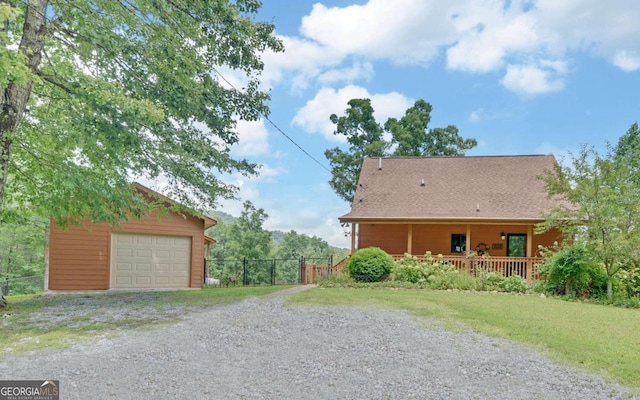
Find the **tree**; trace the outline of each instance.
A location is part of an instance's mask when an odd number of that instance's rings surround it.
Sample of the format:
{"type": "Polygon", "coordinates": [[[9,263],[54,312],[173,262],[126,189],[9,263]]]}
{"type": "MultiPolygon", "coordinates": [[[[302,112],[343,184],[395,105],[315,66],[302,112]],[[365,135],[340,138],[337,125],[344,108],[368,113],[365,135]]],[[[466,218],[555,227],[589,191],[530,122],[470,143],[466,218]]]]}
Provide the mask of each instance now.
{"type": "Polygon", "coordinates": [[[373,115],[374,110],[369,99],[351,99],[349,103],[344,116],[339,117],[334,113],[329,118],[336,127],[334,134],[346,136],[350,151],[344,151],[338,147],[326,150],[325,155],[331,164],[332,176],[330,184],[334,191],[342,198],[347,201],[352,201],[359,175],[362,162],[365,157],[378,157],[383,156],[389,144],[383,139],[383,129],[376,121],[373,115]]]}
{"type": "Polygon", "coordinates": [[[146,205],[129,185],[131,175],[152,179],[163,177],[170,183],[166,194],[187,206],[200,209],[212,208],[218,198],[232,197],[237,189],[217,178],[221,172],[255,173],[255,164],[230,157],[230,146],[239,140],[235,129],[236,119],[254,120],[267,111],[268,94],[258,89],[258,78],[263,66],[260,55],[265,50],[282,51],[282,43],[273,36],[274,25],[252,20],[261,4],[259,0],[216,1],[180,0],[161,2],[150,0],[32,0],[26,1],[0,0],[0,66],[3,72],[0,81],[0,211],[7,202],[40,211],[57,219],[76,214],[97,221],[117,222],[127,217],[127,210],[139,216],[146,205]],[[219,67],[232,68],[246,75],[246,86],[240,92],[230,88],[218,72],[219,67]]]}
{"type": "Polygon", "coordinates": [[[364,157],[403,156],[463,156],[466,150],[476,147],[477,143],[476,139],[465,139],[460,136],[456,127],[451,125],[444,128],[436,128],[432,129],[428,127],[431,117],[432,106],[424,100],[418,100],[406,111],[404,116],[398,120],[390,117],[382,127],[373,117],[374,112],[369,99],[353,99],[348,102],[348,106],[344,116],[338,117],[333,113],[329,119],[337,126],[333,134],[346,136],[349,147],[347,152],[337,147],[325,151],[325,155],[330,162],[332,175],[330,183],[337,195],[350,203],[353,199],[364,157]],[[385,135],[390,136],[390,140],[385,139],[385,135]]]}
{"type": "Polygon", "coordinates": [[[544,178],[547,190],[550,196],[557,196],[569,202],[567,206],[556,208],[547,215],[547,221],[538,228],[539,232],[558,227],[566,238],[584,241],[585,248],[590,257],[602,265],[607,273],[607,297],[611,302],[613,295],[613,278],[618,271],[635,264],[640,256],[637,244],[640,240],[639,222],[640,214],[640,185],[633,165],[635,161],[631,158],[635,152],[626,150],[633,148],[640,149],[636,124],[620,140],[617,147],[606,155],[602,156],[592,149],[584,146],[577,156],[573,156],[570,165],[557,164],[554,171],[549,171],[544,178]]]}
{"type": "Polygon", "coordinates": [[[271,234],[263,228],[263,223],[269,217],[262,208],[256,209],[254,205],[249,201],[243,202],[243,210],[239,218],[233,223],[228,225],[225,230],[225,236],[222,240],[224,243],[224,254],[223,258],[232,258],[241,259],[246,257],[248,259],[264,259],[269,258],[271,251],[271,234]]]}
{"type": "Polygon", "coordinates": [[[392,143],[397,146],[392,156],[459,156],[464,155],[465,151],[477,146],[477,141],[473,139],[464,139],[460,136],[456,127],[452,125],[442,128],[429,129],[428,125],[431,118],[432,105],[423,100],[417,100],[414,105],[406,111],[404,116],[399,120],[391,118],[385,123],[385,130],[392,134],[392,143]]]}

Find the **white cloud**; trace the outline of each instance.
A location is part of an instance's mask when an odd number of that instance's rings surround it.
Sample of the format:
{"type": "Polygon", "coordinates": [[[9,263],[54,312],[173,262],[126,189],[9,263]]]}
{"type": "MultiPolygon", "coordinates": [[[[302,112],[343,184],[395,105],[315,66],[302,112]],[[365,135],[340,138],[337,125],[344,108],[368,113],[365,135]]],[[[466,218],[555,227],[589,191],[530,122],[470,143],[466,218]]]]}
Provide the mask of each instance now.
{"type": "Polygon", "coordinates": [[[559,91],[564,88],[564,82],[562,79],[562,73],[563,69],[557,69],[550,65],[544,65],[542,62],[541,65],[508,65],[506,73],[501,82],[506,88],[517,93],[525,95],[535,95],[559,91]]]}
{"type": "Polygon", "coordinates": [[[359,79],[370,80],[374,75],[373,65],[368,62],[363,63],[357,62],[350,67],[329,70],[323,73],[318,76],[318,81],[323,84],[328,84],[340,82],[344,82],[351,83],[359,79]]]}
{"type": "Polygon", "coordinates": [[[640,52],[629,52],[625,50],[621,50],[616,53],[613,58],[613,64],[625,71],[634,71],[640,69],[640,52]]]}
{"type": "Polygon", "coordinates": [[[367,89],[358,86],[350,85],[338,90],[323,88],[296,113],[292,123],[299,126],[308,133],[318,133],[323,135],[327,140],[345,142],[344,136],[333,135],[335,125],[329,120],[329,116],[334,113],[339,116],[343,115],[348,106],[348,101],[354,98],[370,98],[375,112],[376,120],[382,124],[390,117],[400,117],[412,105],[413,101],[405,96],[395,92],[384,94],[370,94],[367,89]]]}
{"type": "Polygon", "coordinates": [[[632,0],[618,0],[607,2],[599,0],[452,0],[448,1],[426,0],[370,0],[365,3],[340,7],[329,7],[317,2],[309,14],[302,18],[299,37],[282,37],[286,49],[285,53],[264,55],[266,68],[262,79],[269,84],[276,84],[286,76],[293,84],[292,89],[299,92],[316,84],[326,85],[338,82],[354,83],[362,79],[370,79],[375,74],[373,61],[382,60],[398,64],[426,65],[444,53],[448,69],[478,73],[506,71],[509,79],[502,81],[507,84],[516,78],[515,74],[528,74],[537,80],[538,88],[523,83],[504,85],[521,93],[546,93],[562,89],[562,82],[556,74],[562,74],[558,69],[553,74],[541,61],[550,59],[562,61],[570,54],[581,53],[605,58],[614,65],[626,71],[640,70],[640,2],[632,0]]]}
{"type": "Polygon", "coordinates": [[[370,0],[366,4],[329,8],[319,3],[315,4],[310,14],[302,19],[301,34],[322,44],[337,54],[362,56],[372,59],[386,59],[395,63],[424,64],[432,60],[439,53],[439,46],[445,43],[452,43],[455,38],[453,30],[448,6],[443,7],[441,2],[416,0],[370,0]]]}
{"type": "Polygon", "coordinates": [[[470,9],[466,9],[463,15],[457,21],[461,35],[457,43],[447,49],[447,66],[452,69],[483,73],[493,71],[503,66],[505,58],[513,53],[520,53],[536,49],[538,40],[535,28],[535,21],[530,15],[524,14],[518,15],[514,10],[503,11],[500,4],[494,2],[484,10],[484,19],[476,20],[470,9]],[[472,22],[476,22],[474,26],[467,26],[472,22]]]}
{"type": "Polygon", "coordinates": [[[232,153],[237,156],[252,156],[264,154],[269,152],[268,132],[264,124],[264,120],[255,121],[245,121],[241,120],[237,121],[236,130],[238,134],[239,141],[232,146],[232,153]]]}
{"type": "Polygon", "coordinates": [[[292,90],[297,91],[304,89],[326,69],[334,68],[340,65],[344,56],[336,53],[330,49],[314,41],[303,38],[294,37],[278,36],[278,38],[282,40],[285,47],[285,51],[279,53],[267,52],[263,55],[263,59],[265,67],[261,77],[262,86],[268,88],[272,87],[279,82],[285,77],[289,81],[293,81],[292,90]]]}

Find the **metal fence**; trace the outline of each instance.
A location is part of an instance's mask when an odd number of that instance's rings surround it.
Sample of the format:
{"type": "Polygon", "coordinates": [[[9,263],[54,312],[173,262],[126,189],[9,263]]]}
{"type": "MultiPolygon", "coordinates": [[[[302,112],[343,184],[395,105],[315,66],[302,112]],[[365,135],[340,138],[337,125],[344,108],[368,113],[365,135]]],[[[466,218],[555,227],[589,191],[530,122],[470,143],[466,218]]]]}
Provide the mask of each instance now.
{"type": "Polygon", "coordinates": [[[304,279],[306,266],[312,264],[325,264],[330,267],[333,261],[333,257],[320,258],[311,258],[301,257],[296,259],[279,259],[275,258],[271,259],[221,259],[205,260],[205,279],[211,277],[219,280],[220,286],[232,286],[237,285],[248,286],[271,285],[288,285],[305,283],[304,279]]]}
{"type": "Polygon", "coordinates": [[[28,294],[36,294],[44,291],[44,275],[34,275],[34,276],[11,278],[0,278],[0,290],[4,296],[10,295],[28,294]]]}

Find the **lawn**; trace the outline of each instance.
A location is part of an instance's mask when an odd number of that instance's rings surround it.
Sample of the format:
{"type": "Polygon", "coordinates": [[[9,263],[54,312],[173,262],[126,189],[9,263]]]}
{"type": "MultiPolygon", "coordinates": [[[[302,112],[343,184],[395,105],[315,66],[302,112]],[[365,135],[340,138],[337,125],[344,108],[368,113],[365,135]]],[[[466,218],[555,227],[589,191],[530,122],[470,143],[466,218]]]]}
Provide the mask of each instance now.
{"type": "Polygon", "coordinates": [[[314,289],[293,295],[289,300],[295,304],[378,306],[407,310],[421,317],[435,317],[443,320],[453,329],[471,328],[484,333],[532,345],[555,359],[601,373],[608,377],[635,388],[640,389],[640,310],[618,308],[610,306],[572,302],[535,296],[523,296],[474,292],[455,292],[423,290],[314,289]]]}
{"type": "Polygon", "coordinates": [[[0,310],[0,358],[7,355],[33,350],[63,348],[75,343],[103,335],[111,335],[137,329],[147,329],[160,324],[170,324],[181,320],[185,314],[207,307],[239,301],[248,297],[265,295],[291,286],[264,286],[258,287],[209,288],[196,290],[117,292],[100,292],[85,294],[27,295],[7,296],[9,306],[0,310]]]}

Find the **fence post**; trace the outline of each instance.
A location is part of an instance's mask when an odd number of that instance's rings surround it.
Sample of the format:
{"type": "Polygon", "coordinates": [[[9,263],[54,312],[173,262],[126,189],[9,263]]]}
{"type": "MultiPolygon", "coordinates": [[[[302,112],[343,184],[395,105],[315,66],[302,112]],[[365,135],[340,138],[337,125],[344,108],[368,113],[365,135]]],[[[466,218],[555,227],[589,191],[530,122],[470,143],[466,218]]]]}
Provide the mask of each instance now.
{"type": "Polygon", "coordinates": [[[329,274],[330,276],[333,272],[333,255],[330,255],[329,257],[328,264],[329,262],[328,268],[329,274]]]}
{"type": "Polygon", "coordinates": [[[248,286],[248,280],[249,282],[248,276],[247,269],[248,271],[247,264],[247,260],[245,256],[243,259],[243,286],[248,286]]]}
{"type": "Polygon", "coordinates": [[[271,284],[274,285],[276,284],[276,260],[275,257],[272,261],[271,274],[271,284]]]}
{"type": "Polygon", "coordinates": [[[303,284],[307,284],[308,282],[308,276],[309,272],[307,268],[306,263],[304,256],[300,256],[302,268],[304,272],[303,284]]]}
{"type": "Polygon", "coordinates": [[[532,283],[532,275],[533,263],[531,258],[527,258],[526,263],[525,261],[526,274],[526,278],[527,284],[529,287],[532,283]]]}

